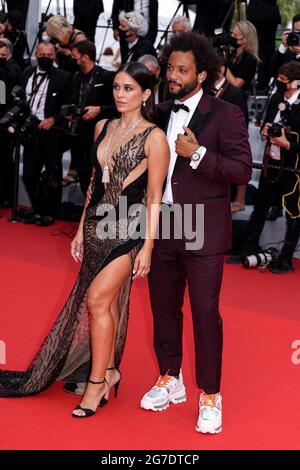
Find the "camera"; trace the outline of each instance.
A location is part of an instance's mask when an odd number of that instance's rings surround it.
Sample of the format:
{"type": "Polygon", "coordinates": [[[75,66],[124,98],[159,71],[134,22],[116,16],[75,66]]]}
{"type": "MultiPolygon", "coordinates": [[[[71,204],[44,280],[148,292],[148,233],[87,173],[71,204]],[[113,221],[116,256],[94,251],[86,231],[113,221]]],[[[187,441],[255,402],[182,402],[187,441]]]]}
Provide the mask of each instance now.
{"type": "Polygon", "coordinates": [[[214,36],[212,40],[213,42],[213,46],[218,52],[225,60],[225,65],[228,66],[232,64],[236,56],[236,51],[238,47],[237,40],[230,34],[228,34],[221,28],[214,30],[214,36]]]}
{"type": "Polygon", "coordinates": [[[290,46],[299,46],[300,44],[300,30],[294,30],[290,32],[287,37],[287,45],[290,46]]]}
{"type": "Polygon", "coordinates": [[[256,254],[250,255],[248,256],[243,259],[243,265],[245,268],[260,267],[260,268],[267,267],[271,262],[275,261],[278,255],[278,250],[275,248],[271,247],[268,249],[262,250],[262,251],[256,254]]]}
{"type": "Polygon", "coordinates": [[[12,134],[17,132],[21,140],[25,141],[31,138],[40,121],[37,117],[32,114],[29,106],[26,99],[26,94],[24,89],[19,86],[15,86],[12,91],[13,101],[11,108],[1,117],[0,122],[0,127],[5,130],[12,134]]]}
{"type": "Polygon", "coordinates": [[[268,137],[280,137],[282,133],[282,129],[284,129],[286,134],[288,134],[291,130],[290,126],[287,125],[287,121],[289,116],[290,110],[290,105],[288,102],[284,101],[284,102],[279,103],[278,108],[280,112],[280,121],[275,123],[272,123],[272,125],[268,130],[268,137]]]}
{"type": "Polygon", "coordinates": [[[86,112],[85,108],[74,104],[70,104],[68,105],[63,105],[61,108],[60,115],[63,117],[70,115],[72,116],[72,119],[69,121],[67,131],[70,135],[76,136],[79,134],[79,130],[82,117],[86,112]]]}
{"type": "Polygon", "coordinates": [[[271,127],[268,130],[268,137],[280,137],[282,133],[282,129],[285,129],[285,126],[284,126],[279,123],[273,123],[271,127]]]}

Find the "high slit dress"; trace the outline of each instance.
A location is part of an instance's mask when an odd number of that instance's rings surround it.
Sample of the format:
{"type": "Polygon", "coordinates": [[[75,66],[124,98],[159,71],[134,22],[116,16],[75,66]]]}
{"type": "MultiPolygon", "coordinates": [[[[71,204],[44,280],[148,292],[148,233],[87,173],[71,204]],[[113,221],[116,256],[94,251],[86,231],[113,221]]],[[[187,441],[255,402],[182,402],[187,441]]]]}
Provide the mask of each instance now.
{"type": "MultiPolygon", "coordinates": [[[[142,222],[147,217],[144,202],[147,185],[147,165],[143,166],[142,162],[146,158],[144,148],[146,139],[155,126],[150,127],[135,135],[123,145],[112,159],[113,163],[110,175],[110,183],[103,185],[102,180],[102,170],[97,155],[99,144],[105,138],[109,120],[105,124],[92,149],[91,158],[95,171],[91,199],[86,211],[83,234],[84,238],[84,252],[81,268],[70,295],[65,305],[39,350],[25,371],[0,371],[0,397],[19,397],[36,394],[48,388],[55,380],[86,381],[91,357],[89,319],[86,303],[88,289],[95,276],[106,266],[115,259],[126,254],[130,257],[132,269],[136,256],[144,243],[141,231],[142,222]],[[144,170],[124,188],[124,182],[134,169],[138,170],[140,163],[144,170]],[[123,207],[127,202],[127,212],[123,207]]],[[[119,298],[119,322],[115,347],[115,365],[119,366],[123,354],[127,331],[129,298],[132,280],[131,274],[122,286],[119,298]]]]}

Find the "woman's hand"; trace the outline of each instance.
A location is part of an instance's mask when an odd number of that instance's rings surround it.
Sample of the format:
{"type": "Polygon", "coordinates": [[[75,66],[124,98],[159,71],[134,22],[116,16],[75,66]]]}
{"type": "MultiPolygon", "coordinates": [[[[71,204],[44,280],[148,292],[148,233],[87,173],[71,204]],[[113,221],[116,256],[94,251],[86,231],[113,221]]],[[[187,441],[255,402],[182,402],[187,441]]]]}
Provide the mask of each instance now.
{"type": "Polygon", "coordinates": [[[133,280],[143,277],[143,278],[148,274],[150,270],[151,262],[152,249],[150,248],[143,247],[138,254],[135,260],[133,271],[133,280]]]}
{"type": "Polygon", "coordinates": [[[83,237],[83,235],[82,230],[78,230],[72,242],[71,243],[71,255],[75,261],[75,262],[82,261],[84,248],[83,237]]]}

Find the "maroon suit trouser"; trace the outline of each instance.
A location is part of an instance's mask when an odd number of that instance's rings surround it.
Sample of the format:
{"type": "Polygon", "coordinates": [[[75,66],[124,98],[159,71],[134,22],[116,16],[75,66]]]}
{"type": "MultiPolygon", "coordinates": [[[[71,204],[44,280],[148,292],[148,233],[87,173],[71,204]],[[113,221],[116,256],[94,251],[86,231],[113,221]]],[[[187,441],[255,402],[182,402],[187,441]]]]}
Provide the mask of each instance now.
{"type": "Polygon", "coordinates": [[[222,319],[219,312],[219,297],[222,279],[224,254],[202,255],[199,251],[187,250],[183,239],[175,239],[172,235],[170,239],[156,239],[152,257],[151,271],[149,275],[149,284],[151,304],[154,320],[154,347],[160,369],[160,374],[165,375],[178,376],[181,369],[182,357],[183,314],[182,309],[186,284],[188,288],[192,314],[195,351],[196,378],[198,386],[208,394],[218,393],[220,390],[223,336],[222,331],[222,319]]]}

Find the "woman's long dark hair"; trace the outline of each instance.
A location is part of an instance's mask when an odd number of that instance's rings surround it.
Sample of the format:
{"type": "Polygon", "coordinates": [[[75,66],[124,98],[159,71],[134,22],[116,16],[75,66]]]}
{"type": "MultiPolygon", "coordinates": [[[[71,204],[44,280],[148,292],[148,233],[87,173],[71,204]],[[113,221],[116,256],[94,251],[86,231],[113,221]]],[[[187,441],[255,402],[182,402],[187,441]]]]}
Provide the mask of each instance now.
{"type": "Polygon", "coordinates": [[[138,83],[143,91],[150,89],[151,93],[150,97],[146,100],[146,106],[142,106],[141,111],[143,118],[151,122],[155,122],[155,112],[154,89],[153,80],[151,75],[147,68],[144,64],[137,62],[129,62],[121,66],[116,73],[116,75],[120,72],[125,72],[134,80],[138,83]]]}

